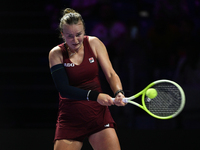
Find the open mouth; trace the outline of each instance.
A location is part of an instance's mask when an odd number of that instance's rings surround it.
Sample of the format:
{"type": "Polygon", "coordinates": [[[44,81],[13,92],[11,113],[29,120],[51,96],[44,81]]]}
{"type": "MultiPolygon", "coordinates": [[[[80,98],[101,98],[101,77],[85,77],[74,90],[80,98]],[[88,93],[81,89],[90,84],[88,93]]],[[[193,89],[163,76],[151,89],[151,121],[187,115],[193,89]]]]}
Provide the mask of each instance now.
{"type": "Polygon", "coordinates": [[[74,46],[78,46],[79,44],[80,43],[76,44],[71,44],[74,46]]]}

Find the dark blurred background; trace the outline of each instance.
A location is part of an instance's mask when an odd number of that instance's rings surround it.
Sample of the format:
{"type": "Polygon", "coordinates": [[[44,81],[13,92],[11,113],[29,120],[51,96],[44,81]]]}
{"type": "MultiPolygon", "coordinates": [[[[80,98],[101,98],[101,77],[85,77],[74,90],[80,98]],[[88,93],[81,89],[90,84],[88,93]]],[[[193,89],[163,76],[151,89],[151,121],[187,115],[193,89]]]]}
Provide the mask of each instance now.
{"type": "MultiPolygon", "coordinates": [[[[0,5],[0,58],[1,62],[0,69],[1,76],[0,85],[0,150],[45,150],[53,149],[53,144],[54,132],[57,114],[58,100],[58,94],[53,83],[50,73],[48,63],[48,54],[51,49],[62,42],[59,36],[58,26],[61,15],[61,10],[70,7],[81,13],[86,25],[86,34],[96,36],[103,41],[107,48],[112,63],[114,68],[119,75],[122,81],[126,96],[132,95],[138,92],[151,82],[160,79],[169,79],[175,81],[183,87],[186,95],[186,105],[182,113],[176,118],[169,120],[161,120],[155,119],[139,108],[129,105],[122,107],[113,106],[109,108],[118,126],[117,131],[121,144],[122,150],[143,149],[151,148],[158,149],[172,149],[176,146],[181,146],[187,149],[199,149],[198,138],[200,126],[200,56],[199,52],[200,32],[200,0],[56,0],[33,0],[25,1],[3,0],[0,5]]],[[[104,89],[108,94],[112,94],[102,74],[102,85],[104,89]]],[[[86,138],[83,150],[90,150],[91,148],[86,138]]]]}

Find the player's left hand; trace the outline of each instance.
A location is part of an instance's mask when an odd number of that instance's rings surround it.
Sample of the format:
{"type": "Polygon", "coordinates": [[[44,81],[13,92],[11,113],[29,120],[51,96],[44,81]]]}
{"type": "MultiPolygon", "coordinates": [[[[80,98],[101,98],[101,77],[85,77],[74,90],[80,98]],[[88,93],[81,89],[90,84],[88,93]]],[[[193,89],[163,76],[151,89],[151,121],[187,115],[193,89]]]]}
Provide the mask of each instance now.
{"type": "Polygon", "coordinates": [[[127,104],[122,101],[122,99],[126,97],[121,93],[119,93],[115,98],[114,103],[115,105],[120,106],[125,106],[127,104]]]}

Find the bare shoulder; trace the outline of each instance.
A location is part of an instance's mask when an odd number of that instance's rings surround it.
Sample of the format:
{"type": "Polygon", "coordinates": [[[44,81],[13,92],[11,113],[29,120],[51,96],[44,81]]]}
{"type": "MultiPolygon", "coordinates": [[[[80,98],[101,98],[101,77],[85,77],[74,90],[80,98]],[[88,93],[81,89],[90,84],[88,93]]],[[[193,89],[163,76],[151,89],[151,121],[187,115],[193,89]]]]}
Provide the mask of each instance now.
{"type": "Polygon", "coordinates": [[[89,41],[90,45],[95,46],[96,44],[100,44],[103,43],[99,40],[100,39],[94,36],[88,36],[89,41]]]}
{"type": "Polygon", "coordinates": [[[58,64],[62,63],[63,59],[62,52],[61,48],[59,46],[55,46],[57,47],[52,48],[49,53],[49,61],[50,67],[55,65],[58,64]]]}
{"type": "Polygon", "coordinates": [[[50,50],[49,55],[53,55],[60,54],[62,53],[61,48],[58,46],[56,46],[50,50]]]}
{"type": "Polygon", "coordinates": [[[88,36],[90,42],[92,42],[96,40],[100,40],[95,36],[88,36]]]}
{"type": "Polygon", "coordinates": [[[97,57],[98,54],[104,51],[106,51],[105,45],[104,45],[100,39],[94,36],[88,36],[89,38],[89,43],[96,57],[97,57]]]}

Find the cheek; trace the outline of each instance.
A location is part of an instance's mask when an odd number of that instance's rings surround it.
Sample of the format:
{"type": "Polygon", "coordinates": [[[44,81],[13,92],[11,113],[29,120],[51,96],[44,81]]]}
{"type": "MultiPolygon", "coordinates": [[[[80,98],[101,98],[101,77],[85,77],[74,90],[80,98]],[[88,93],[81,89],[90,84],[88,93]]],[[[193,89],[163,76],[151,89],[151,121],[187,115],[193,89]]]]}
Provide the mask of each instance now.
{"type": "Polygon", "coordinates": [[[70,43],[72,40],[68,38],[67,39],[64,35],[63,37],[64,41],[68,44],[70,44],[70,43]]]}
{"type": "Polygon", "coordinates": [[[80,42],[83,42],[84,38],[84,35],[78,38],[79,43],[80,42]]]}

